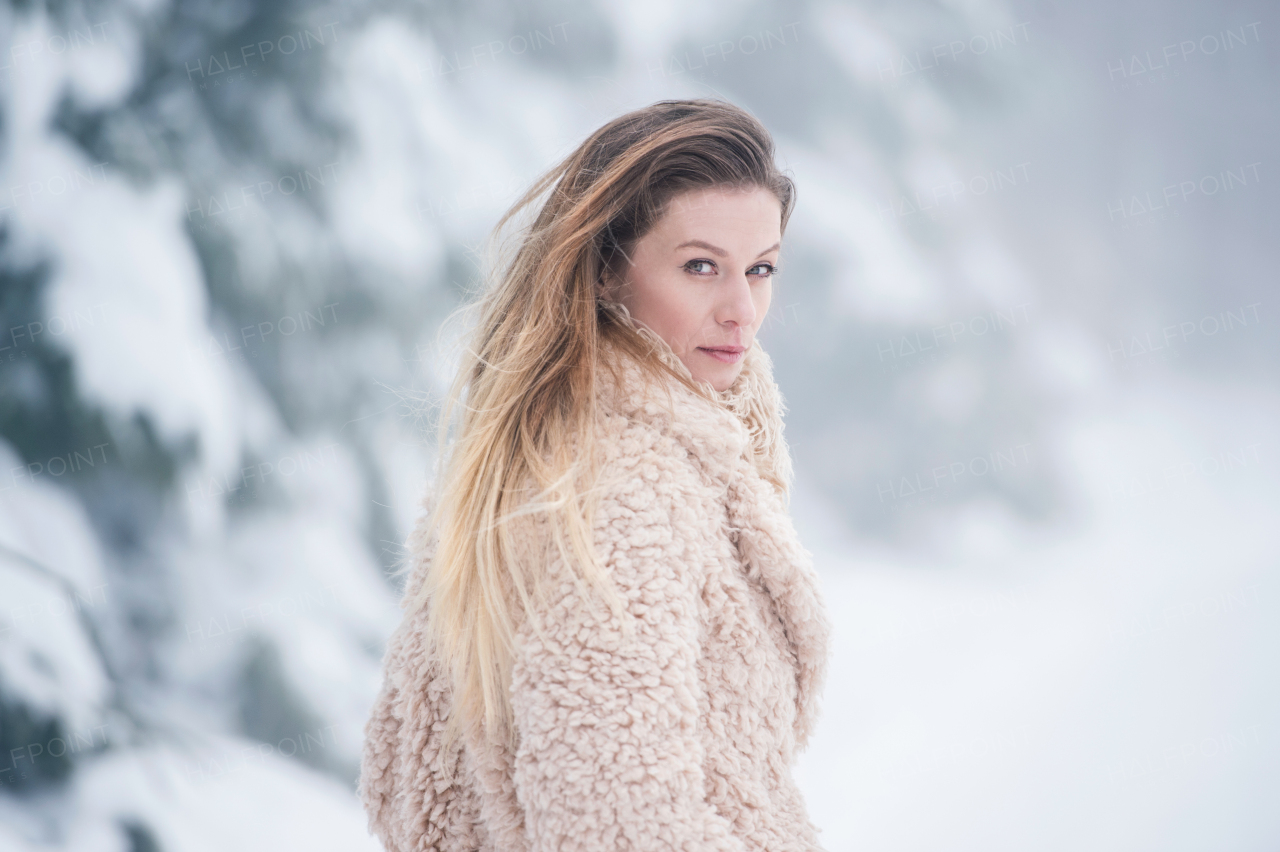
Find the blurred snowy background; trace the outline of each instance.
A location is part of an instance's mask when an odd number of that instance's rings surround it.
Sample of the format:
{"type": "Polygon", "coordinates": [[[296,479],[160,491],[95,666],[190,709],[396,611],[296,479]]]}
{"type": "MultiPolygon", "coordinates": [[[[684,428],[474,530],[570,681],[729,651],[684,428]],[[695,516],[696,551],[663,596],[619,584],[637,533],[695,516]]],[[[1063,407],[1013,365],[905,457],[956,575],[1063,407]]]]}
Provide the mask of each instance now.
{"type": "Polygon", "coordinates": [[[608,118],[664,97],[720,96],[750,109],[772,130],[800,189],[763,342],[775,355],[799,477],[792,511],[820,568],[837,632],[820,733],[796,770],[828,850],[1273,850],[1280,847],[1280,469],[1280,374],[1275,6],[1260,2],[811,2],[253,3],[241,0],[14,2],[0,18],[0,506],[0,850],[376,850],[353,792],[364,719],[377,687],[381,645],[399,618],[391,579],[432,458],[405,394],[439,391],[448,374],[432,336],[476,276],[476,246],[520,189],[608,118]]]}

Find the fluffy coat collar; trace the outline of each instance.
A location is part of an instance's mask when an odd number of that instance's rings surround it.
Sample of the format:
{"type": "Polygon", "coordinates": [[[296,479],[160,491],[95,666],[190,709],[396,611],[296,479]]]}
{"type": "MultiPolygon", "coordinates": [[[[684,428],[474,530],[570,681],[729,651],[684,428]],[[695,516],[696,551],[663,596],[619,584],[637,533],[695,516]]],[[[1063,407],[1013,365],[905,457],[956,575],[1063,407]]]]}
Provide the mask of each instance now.
{"type": "MultiPolygon", "coordinates": [[[[790,645],[797,671],[797,712],[795,730],[798,746],[806,744],[818,714],[817,702],[826,677],[830,628],[810,553],[800,544],[784,500],[792,475],[791,458],[783,436],[784,401],[772,375],[772,360],[755,339],[747,351],[740,374],[728,389],[718,393],[709,383],[704,385],[711,399],[697,395],[678,382],[666,381],[671,395],[671,406],[660,389],[654,394],[641,369],[629,356],[607,350],[604,356],[614,358],[615,371],[602,370],[598,395],[603,410],[647,423],[678,441],[708,480],[720,486],[731,533],[746,574],[769,594],[790,645]]],[[[660,337],[632,321],[623,308],[618,316],[649,341],[655,353],[677,373],[693,380],[687,367],[660,337]]]]}

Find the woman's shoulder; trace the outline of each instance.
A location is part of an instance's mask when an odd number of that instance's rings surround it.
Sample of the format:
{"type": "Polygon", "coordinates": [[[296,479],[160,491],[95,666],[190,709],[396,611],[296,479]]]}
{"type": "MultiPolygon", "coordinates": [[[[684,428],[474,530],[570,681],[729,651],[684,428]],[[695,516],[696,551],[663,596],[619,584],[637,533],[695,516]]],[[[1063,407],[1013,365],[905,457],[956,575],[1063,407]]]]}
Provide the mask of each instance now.
{"type": "Polygon", "coordinates": [[[663,423],[628,415],[609,413],[602,417],[599,433],[600,469],[600,493],[604,499],[615,499],[641,491],[650,491],[659,494],[672,494],[684,490],[700,481],[697,461],[675,431],[663,423]]]}
{"type": "Polygon", "coordinates": [[[617,450],[603,461],[597,482],[598,498],[593,521],[595,547],[612,574],[624,573],[623,583],[645,586],[680,579],[679,586],[694,580],[687,570],[721,529],[719,512],[723,511],[717,492],[685,447],[676,437],[649,422],[621,419],[610,426],[615,430],[617,450]]]}
{"type": "Polygon", "coordinates": [[[669,423],[649,417],[641,416],[634,412],[622,412],[603,410],[598,418],[597,441],[604,451],[605,458],[623,463],[638,461],[651,454],[677,453],[684,454],[669,423]]]}

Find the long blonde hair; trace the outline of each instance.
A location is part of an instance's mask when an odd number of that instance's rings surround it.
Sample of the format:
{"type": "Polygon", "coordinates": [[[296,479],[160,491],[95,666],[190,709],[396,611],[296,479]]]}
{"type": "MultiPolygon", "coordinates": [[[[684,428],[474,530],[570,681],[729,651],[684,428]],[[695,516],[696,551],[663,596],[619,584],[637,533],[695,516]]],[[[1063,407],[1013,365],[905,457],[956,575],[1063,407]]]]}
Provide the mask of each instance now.
{"type": "Polygon", "coordinates": [[[712,389],[678,374],[655,353],[651,340],[601,297],[595,287],[606,269],[620,270],[637,241],[657,223],[673,195],[704,187],[765,187],[781,201],[783,231],[794,204],[794,183],[775,166],[773,142],[764,127],[746,111],[720,100],[664,100],[609,121],[542,177],[502,217],[491,235],[491,247],[517,218],[545,198],[535,220],[511,237],[519,248],[488,275],[493,283],[471,307],[479,316],[438,420],[440,463],[432,509],[414,537],[424,543],[439,531],[420,588],[405,590],[409,610],[427,607],[425,638],[450,679],[451,709],[446,739],[451,742],[465,726],[476,725],[490,739],[514,746],[515,734],[508,693],[516,632],[522,616],[536,620],[547,556],[518,534],[534,515],[549,524],[550,540],[583,592],[596,587],[616,615],[622,607],[593,551],[592,526],[601,486],[595,443],[598,371],[612,366],[599,355],[607,344],[637,361],[652,380],[671,378],[706,396],[712,389]],[[450,425],[459,406],[463,411],[450,442],[450,425]]]}

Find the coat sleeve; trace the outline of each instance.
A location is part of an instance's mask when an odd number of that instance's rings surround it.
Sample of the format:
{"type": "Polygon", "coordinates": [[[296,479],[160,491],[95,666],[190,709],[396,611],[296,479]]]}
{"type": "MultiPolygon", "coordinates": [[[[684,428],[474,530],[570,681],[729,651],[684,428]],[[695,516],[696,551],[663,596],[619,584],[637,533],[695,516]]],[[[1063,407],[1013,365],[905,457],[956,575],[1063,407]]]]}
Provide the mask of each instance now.
{"type": "Polygon", "coordinates": [[[515,757],[515,783],[532,852],[575,850],[670,850],[738,852],[745,847],[706,798],[699,716],[699,562],[711,522],[699,516],[706,508],[680,480],[691,472],[686,461],[649,452],[632,461],[628,482],[602,498],[594,530],[599,556],[634,621],[634,634],[626,637],[605,604],[584,602],[558,559],[549,561],[559,591],[550,597],[541,637],[524,627],[512,671],[512,703],[519,741],[515,757]]]}
{"type": "MultiPolygon", "coordinates": [[[[425,652],[422,637],[426,615],[420,610],[407,614],[389,639],[383,662],[381,687],[365,727],[358,791],[368,818],[370,831],[379,838],[388,852],[421,852],[425,850],[474,850],[482,845],[476,833],[476,806],[465,783],[460,783],[460,748],[442,749],[440,742],[449,703],[447,684],[435,660],[425,652]]],[[[434,554],[436,540],[425,541],[420,525],[409,542],[415,562],[405,590],[415,589],[424,579],[427,565],[434,554]]]]}

